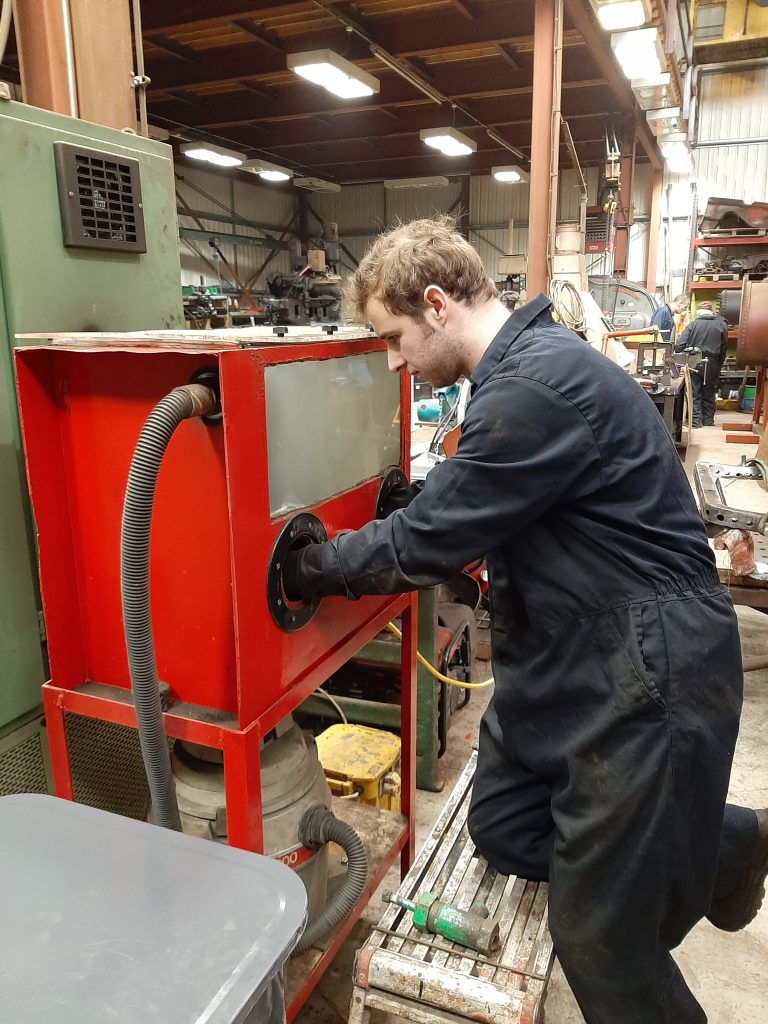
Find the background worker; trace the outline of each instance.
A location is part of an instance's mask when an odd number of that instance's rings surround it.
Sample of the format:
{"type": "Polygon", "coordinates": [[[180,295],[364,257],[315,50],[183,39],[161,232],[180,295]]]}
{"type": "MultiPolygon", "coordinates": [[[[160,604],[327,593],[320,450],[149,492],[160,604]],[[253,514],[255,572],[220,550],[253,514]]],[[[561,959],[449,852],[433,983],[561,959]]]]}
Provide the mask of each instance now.
{"type": "Polygon", "coordinates": [[[689,299],[687,295],[681,294],[676,297],[671,304],[664,303],[657,308],[650,320],[650,326],[658,326],[663,342],[674,342],[676,337],[676,326],[685,315],[689,308],[689,299]]]}
{"type": "Polygon", "coordinates": [[[740,928],[756,913],[768,859],[768,816],[725,803],[741,705],[742,678],[739,637],[731,599],[720,584],[702,524],[673,443],[651,400],[625,372],[552,319],[549,300],[542,294],[511,314],[497,299],[477,253],[445,220],[412,222],[378,238],[352,278],[352,300],[387,345],[390,370],[416,372],[438,387],[468,375],[473,385],[457,453],[434,468],[408,506],[355,532],[297,551],[285,561],[284,585],[288,599],[392,593],[437,585],[480,556],[488,556],[495,692],[482,720],[469,826],[475,845],[499,872],[550,882],[549,922],[556,952],[588,1024],[699,1024],[706,1019],[669,953],[704,914],[720,927],[740,928]]]}
{"type": "Polygon", "coordinates": [[[692,427],[713,426],[716,406],[716,390],[723,363],[726,356],[728,327],[726,322],[719,314],[715,313],[711,301],[699,302],[696,308],[696,317],[683,331],[676,346],[676,350],[697,349],[702,352],[702,360],[691,372],[692,398],[692,427]]]}

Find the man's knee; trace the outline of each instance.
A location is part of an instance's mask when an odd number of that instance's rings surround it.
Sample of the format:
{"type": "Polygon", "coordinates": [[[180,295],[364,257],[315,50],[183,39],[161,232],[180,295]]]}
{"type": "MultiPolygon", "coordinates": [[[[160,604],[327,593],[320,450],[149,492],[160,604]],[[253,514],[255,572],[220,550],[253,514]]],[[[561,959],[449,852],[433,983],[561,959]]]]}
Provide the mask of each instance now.
{"type": "Polygon", "coordinates": [[[495,870],[505,875],[515,875],[529,880],[547,881],[549,873],[550,837],[535,837],[525,833],[522,828],[516,830],[512,821],[505,827],[484,813],[481,805],[470,807],[467,822],[469,834],[478,852],[495,870]]]}

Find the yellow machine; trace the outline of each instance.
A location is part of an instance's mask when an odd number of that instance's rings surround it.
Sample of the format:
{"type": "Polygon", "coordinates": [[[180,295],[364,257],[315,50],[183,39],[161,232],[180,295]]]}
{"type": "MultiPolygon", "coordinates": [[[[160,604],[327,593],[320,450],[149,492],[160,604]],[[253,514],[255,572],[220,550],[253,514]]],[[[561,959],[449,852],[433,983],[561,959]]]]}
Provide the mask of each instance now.
{"type": "Polygon", "coordinates": [[[400,739],[392,733],[359,725],[338,724],[330,727],[317,737],[318,754],[332,794],[339,796],[351,796],[358,794],[361,803],[399,812],[401,782],[399,773],[400,739]]]}

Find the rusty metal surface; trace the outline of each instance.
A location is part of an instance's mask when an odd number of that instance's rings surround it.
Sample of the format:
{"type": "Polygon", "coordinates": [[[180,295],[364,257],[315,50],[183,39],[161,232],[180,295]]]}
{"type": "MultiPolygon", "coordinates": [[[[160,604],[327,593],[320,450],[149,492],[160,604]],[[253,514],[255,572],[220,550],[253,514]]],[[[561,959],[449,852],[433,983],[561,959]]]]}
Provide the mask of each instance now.
{"type": "Polygon", "coordinates": [[[492,956],[482,956],[440,936],[421,933],[413,927],[411,915],[394,905],[389,905],[372,935],[359,954],[355,969],[350,1024],[364,1021],[368,1009],[386,1009],[423,1023],[470,1020],[491,1024],[528,1024],[538,1021],[554,957],[546,919],[548,885],[500,875],[479,856],[467,832],[466,820],[477,756],[474,752],[433,830],[398,891],[401,896],[414,900],[421,891],[435,892],[441,900],[466,910],[475,902],[485,902],[500,929],[501,949],[492,956]]]}
{"type": "Polygon", "coordinates": [[[739,318],[739,327],[737,343],[737,367],[742,368],[748,365],[766,365],[768,361],[768,280],[760,281],[744,280],[739,318]]]}

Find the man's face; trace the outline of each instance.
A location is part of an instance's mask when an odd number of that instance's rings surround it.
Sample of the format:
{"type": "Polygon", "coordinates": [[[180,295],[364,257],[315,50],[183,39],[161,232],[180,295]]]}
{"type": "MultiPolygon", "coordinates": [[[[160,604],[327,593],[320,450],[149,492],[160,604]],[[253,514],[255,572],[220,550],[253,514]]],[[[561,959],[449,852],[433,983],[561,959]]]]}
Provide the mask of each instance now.
{"type": "Polygon", "coordinates": [[[417,374],[434,387],[446,387],[456,382],[463,374],[461,354],[462,346],[460,337],[446,328],[432,328],[423,321],[416,320],[406,315],[391,313],[378,298],[372,297],[366,307],[366,314],[376,333],[387,344],[389,369],[393,372],[398,372],[405,367],[412,376],[417,374]]]}

